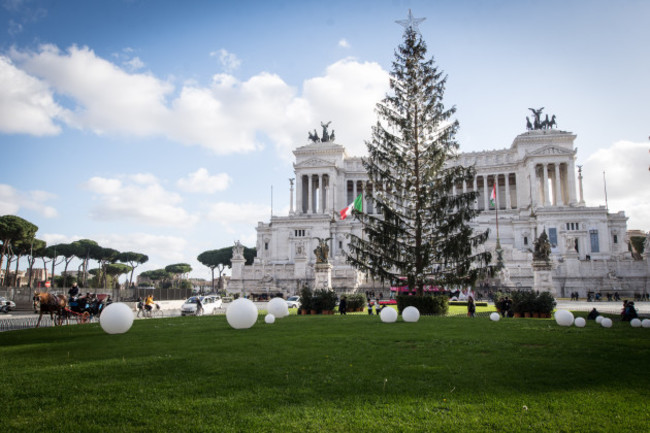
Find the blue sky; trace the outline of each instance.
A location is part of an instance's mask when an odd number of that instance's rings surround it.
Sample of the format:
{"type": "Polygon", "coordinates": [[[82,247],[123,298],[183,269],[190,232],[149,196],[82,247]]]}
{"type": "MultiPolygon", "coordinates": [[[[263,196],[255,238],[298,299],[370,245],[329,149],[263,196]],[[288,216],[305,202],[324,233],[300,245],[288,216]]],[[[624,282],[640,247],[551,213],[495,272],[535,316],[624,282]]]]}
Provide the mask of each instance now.
{"type": "Polygon", "coordinates": [[[387,90],[387,75],[403,30],[395,21],[406,17],[410,7],[415,17],[427,17],[419,27],[437,64],[448,76],[445,104],[457,106],[461,152],[507,148],[524,129],[529,107],[546,107],[545,113],[556,114],[559,128],[577,133],[578,164],[584,165],[587,205],[604,205],[603,170],[607,178],[608,204],[611,211],[626,210],[630,228],[650,230],[649,143],[650,1],[541,1],[169,1],[159,0],[93,1],[0,0],[0,111],[0,214],[16,214],[40,226],[37,236],[50,244],[90,237],[106,247],[149,254],[150,261],[138,271],[186,261],[194,267],[193,276],[209,278],[209,271],[194,259],[202,251],[231,245],[236,240],[254,246],[256,222],[269,220],[273,185],[273,214],[286,215],[289,205],[288,178],[293,176],[291,149],[306,144],[308,131],[331,119],[338,140],[353,155],[362,155],[374,117],[374,106],[387,90]]]}

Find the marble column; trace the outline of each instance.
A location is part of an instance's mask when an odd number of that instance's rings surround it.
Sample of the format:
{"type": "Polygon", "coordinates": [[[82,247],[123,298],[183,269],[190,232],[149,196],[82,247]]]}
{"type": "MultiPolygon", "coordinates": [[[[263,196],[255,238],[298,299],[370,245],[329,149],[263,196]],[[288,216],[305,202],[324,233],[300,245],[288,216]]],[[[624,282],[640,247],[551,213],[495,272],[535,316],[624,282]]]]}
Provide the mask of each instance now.
{"type": "Polygon", "coordinates": [[[333,180],[333,176],[330,174],[328,174],[328,178],[327,199],[327,207],[326,211],[332,211],[334,207],[333,198],[335,188],[333,180]]]}
{"type": "Polygon", "coordinates": [[[289,214],[292,215],[294,214],[294,188],[293,179],[290,183],[290,210],[289,214]]]}
{"type": "Polygon", "coordinates": [[[316,212],[319,213],[323,213],[324,190],[323,185],[323,175],[319,173],[318,178],[318,200],[316,206],[316,212]]]}
{"type": "Polygon", "coordinates": [[[534,165],[529,168],[529,183],[530,189],[531,203],[533,208],[537,206],[539,200],[538,183],[537,171],[537,167],[538,166],[534,165]]]}
{"type": "MultiPolygon", "coordinates": [[[[477,192],[477,176],[474,176],[473,183],[473,191],[476,192],[477,192]]],[[[479,197],[477,197],[474,204],[474,209],[478,209],[478,203],[479,197]]]]}
{"type": "Polygon", "coordinates": [[[489,210],[489,195],[488,188],[487,175],[483,175],[483,194],[484,206],[484,210],[489,210]]]}
{"type": "Polygon", "coordinates": [[[506,173],[505,176],[506,205],[506,209],[509,210],[512,208],[511,201],[510,193],[509,176],[510,173],[506,173]]]}
{"type": "Polygon", "coordinates": [[[576,193],[576,178],[574,162],[572,159],[567,165],[566,170],[566,174],[568,186],[568,195],[570,204],[574,204],[577,202],[576,193]]]}
{"type": "Polygon", "coordinates": [[[303,213],[302,202],[303,184],[304,180],[304,176],[300,175],[297,179],[296,188],[296,211],[299,215],[303,213]]]}
{"type": "Polygon", "coordinates": [[[564,205],[564,201],[563,201],[561,184],[560,173],[560,164],[556,162],[555,167],[555,206],[560,206],[564,205]]]}
{"type": "Polygon", "coordinates": [[[543,186],[544,202],[544,206],[550,206],[550,200],[548,188],[548,167],[546,164],[542,164],[543,176],[543,186]]]}
{"type": "Polygon", "coordinates": [[[307,213],[309,214],[313,213],[313,175],[309,173],[308,178],[308,200],[307,213]]]}

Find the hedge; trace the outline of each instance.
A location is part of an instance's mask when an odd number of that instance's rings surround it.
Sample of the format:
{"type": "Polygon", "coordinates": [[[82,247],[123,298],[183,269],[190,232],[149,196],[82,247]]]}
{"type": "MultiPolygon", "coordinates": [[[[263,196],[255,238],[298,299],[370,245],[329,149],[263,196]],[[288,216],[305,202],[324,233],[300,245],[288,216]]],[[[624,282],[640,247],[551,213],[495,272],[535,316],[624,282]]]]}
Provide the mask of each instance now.
{"type": "Polygon", "coordinates": [[[443,295],[426,295],[422,296],[406,295],[399,295],[397,298],[397,302],[398,312],[401,314],[404,309],[409,306],[413,306],[417,308],[421,315],[443,315],[447,313],[449,308],[448,297],[443,295]]]}

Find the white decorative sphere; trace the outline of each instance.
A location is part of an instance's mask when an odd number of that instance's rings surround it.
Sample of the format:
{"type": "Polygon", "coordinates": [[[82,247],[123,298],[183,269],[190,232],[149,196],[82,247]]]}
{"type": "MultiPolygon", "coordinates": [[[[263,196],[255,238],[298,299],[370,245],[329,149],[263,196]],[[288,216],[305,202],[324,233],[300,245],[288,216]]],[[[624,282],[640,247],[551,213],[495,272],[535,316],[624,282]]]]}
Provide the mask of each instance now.
{"type": "Polygon", "coordinates": [[[405,322],[416,322],[419,320],[420,316],[419,310],[416,307],[412,306],[407,306],[402,312],[402,317],[405,322]]]}
{"type": "Polygon", "coordinates": [[[601,322],[601,326],[605,327],[606,328],[611,328],[613,324],[612,320],[609,318],[603,318],[603,319],[601,322]]]}
{"type": "Polygon", "coordinates": [[[289,311],[288,306],[286,302],[283,298],[277,297],[270,300],[267,307],[268,313],[271,314],[277,318],[281,318],[285,317],[289,315],[289,311]]]}
{"type": "Polygon", "coordinates": [[[267,314],[265,317],[265,323],[269,324],[273,324],[275,321],[275,316],[272,314],[267,314]]]}
{"type": "Polygon", "coordinates": [[[100,325],[105,332],[109,334],[122,334],[127,332],[132,326],[134,319],[134,315],[132,309],[125,303],[118,302],[110,304],[104,308],[100,317],[100,325]]]}
{"type": "Polygon", "coordinates": [[[635,318],[631,320],[630,323],[631,326],[637,328],[642,326],[642,323],[640,319],[636,318],[635,318]]]}
{"type": "Polygon", "coordinates": [[[566,310],[557,310],[555,313],[555,319],[557,324],[561,326],[570,326],[573,324],[574,318],[573,314],[570,311],[566,310]]]}
{"type": "Polygon", "coordinates": [[[582,328],[586,326],[586,320],[582,317],[578,317],[577,319],[576,317],[574,323],[576,327],[582,328]]]}
{"type": "Polygon", "coordinates": [[[494,312],[490,314],[490,320],[497,322],[500,320],[501,316],[496,312],[494,312]]]}
{"type": "Polygon", "coordinates": [[[605,317],[598,315],[600,316],[597,316],[595,320],[597,324],[601,324],[601,323],[604,318],[605,317]]]}
{"type": "Polygon", "coordinates": [[[650,319],[646,319],[642,320],[642,327],[645,328],[650,328],[650,319]]]}
{"type": "Polygon", "coordinates": [[[239,298],[230,303],[226,312],[226,318],[230,326],[235,329],[247,329],[252,327],[256,322],[258,315],[258,311],[253,302],[245,298],[239,298]]]}
{"type": "Polygon", "coordinates": [[[394,308],[390,307],[386,307],[381,310],[380,317],[382,322],[387,323],[393,323],[397,321],[398,315],[397,311],[394,308]]]}

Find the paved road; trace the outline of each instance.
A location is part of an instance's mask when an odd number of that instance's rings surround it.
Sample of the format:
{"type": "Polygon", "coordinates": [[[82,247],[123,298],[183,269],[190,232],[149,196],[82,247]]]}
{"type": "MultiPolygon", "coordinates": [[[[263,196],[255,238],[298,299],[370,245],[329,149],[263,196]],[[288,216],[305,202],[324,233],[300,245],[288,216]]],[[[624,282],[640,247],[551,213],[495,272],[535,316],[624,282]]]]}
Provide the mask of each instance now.
{"type": "MultiPolygon", "coordinates": [[[[35,326],[38,315],[34,314],[32,310],[23,309],[14,311],[9,314],[0,314],[0,332],[8,330],[30,328],[35,326]]],[[[611,302],[603,301],[599,302],[571,301],[561,300],[557,302],[557,309],[567,309],[573,311],[589,311],[594,308],[603,313],[617,314],[621,312],[622,306],[622,302],[611,302]]],[[[634,302],[640,316],[650,317],[650,302],[634,302]]],[[[180,309],[174,308],[163,310],[163,317],[180,317],[180,309]]],[[[254,302],[259,311],[267,308],[267,302],[254,302]]],[[[225,314],[228,304],[224,304],[224,307],[217,310],[217,314],[225,314]]],[[[44,317],[42,326],[52,326],[48,318],[44,317]]],[[[143,319],[142,317],[136,319],[143,319]]]]}

